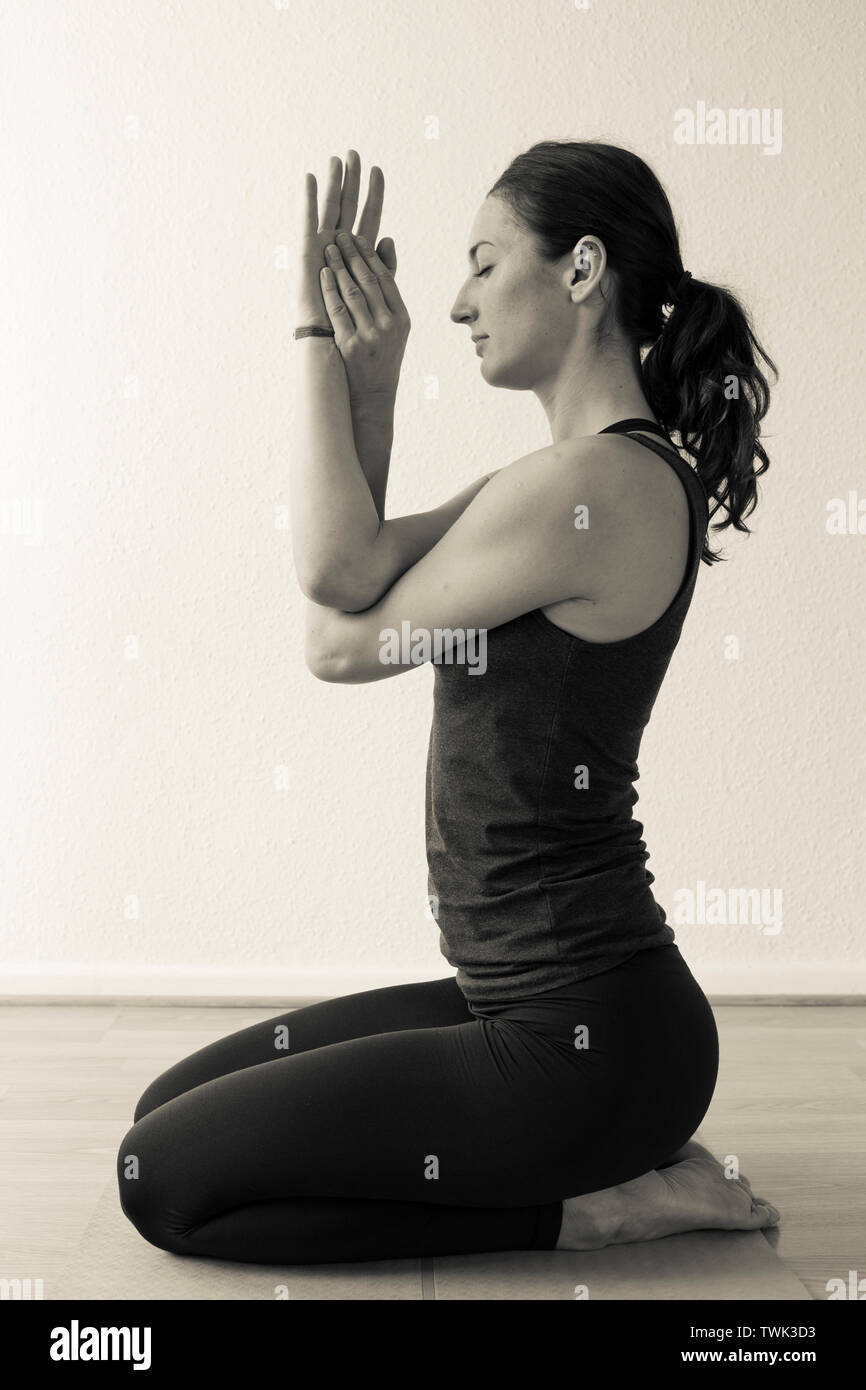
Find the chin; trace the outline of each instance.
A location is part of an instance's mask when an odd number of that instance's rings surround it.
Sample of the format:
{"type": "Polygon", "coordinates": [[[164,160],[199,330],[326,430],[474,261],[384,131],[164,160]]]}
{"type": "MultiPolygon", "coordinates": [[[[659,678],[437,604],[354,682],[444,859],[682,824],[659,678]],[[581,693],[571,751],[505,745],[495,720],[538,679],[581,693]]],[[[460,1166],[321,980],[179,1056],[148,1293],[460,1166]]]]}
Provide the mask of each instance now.
{"type": "Polygon", "coordinates": [[[531,390],[533,383],[530,374],[517,363],[511,363],[499,364],[489,361],[488,353],[484,352],[481,361],[481,373],[486,383],[497,388],[517,390],[531,390]]]}

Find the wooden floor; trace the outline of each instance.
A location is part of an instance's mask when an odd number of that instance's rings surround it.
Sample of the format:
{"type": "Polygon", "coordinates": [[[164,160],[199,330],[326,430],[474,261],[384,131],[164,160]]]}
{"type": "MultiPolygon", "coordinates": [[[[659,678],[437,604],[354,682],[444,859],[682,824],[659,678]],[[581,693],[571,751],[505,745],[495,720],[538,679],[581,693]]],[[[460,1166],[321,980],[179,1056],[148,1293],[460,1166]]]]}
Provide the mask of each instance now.
{"type": "MultiPolygon", "coordinates": [[[[106,1187],[113,1186],[116,1149],[130,1125],[135,1102],[151,1078],[183,1056],[228,1033],[284,1011],[280,1008],[9,1004],[0,1009],[0,1276],[42,1278],[49,1299],[52,1275],[68,1264],[106,1187]]],[[[828,1280],[866,1276],[866,1007],[724,1005],[714,1007],[721,1039],[721,1066],[714,1102],[701,1127],[701,1138],[719,1159],[734,1154],[757,1194],[769,1197],[782,1213],[782,1224],[772,1240],[777,1253],[816,1299],[826,1300],[828,1280]]]]}

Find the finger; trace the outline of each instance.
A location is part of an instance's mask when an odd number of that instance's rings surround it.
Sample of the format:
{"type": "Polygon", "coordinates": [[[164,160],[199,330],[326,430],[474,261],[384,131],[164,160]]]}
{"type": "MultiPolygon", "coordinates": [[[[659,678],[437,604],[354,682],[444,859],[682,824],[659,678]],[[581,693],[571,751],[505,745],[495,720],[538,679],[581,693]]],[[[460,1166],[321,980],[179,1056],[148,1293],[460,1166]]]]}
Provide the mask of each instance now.
{"type": "Polygon", "coordinates": [[[381,219],[384,195],[384,174],[379,166],[371,166],[368,182],[368,190],[366,202],[358,226],[358,233],[364,236],[371,246],[375,246],[378,237],[381,219]]]}
{"type": "Polygon", "coordinates": [[[321,295],[321,285],[318,270],[321,263],[321,242],[318,234],[317,183],[315,176],[309,172],[305,174],[303,195],[301,201],[301,262],[296,305],[299,323],[317,325],[323,327],[330,326],[321,295]]]}
{"type": "Polygon", "coordinates": [[[316,236],[318,227],[317,190],[317,182],[314,173],[306,172],[305,177],[304,191],[302,199],[302,213],[301,226],[302,236],[316,236]]]}
{"type": "Polygon", "coordinates": [[[329,162],[329,170],[327,186],[318,231],[325,232],[336,227],[340,209],[342,173],[342,162],[338,156],[331,156],[329,162]]]}
{"type": "Polygon", "coordinates": [[[369,266],[356,238],[346,231],[338,230],[336,234],[336,241],[344,261],[356,284],[360,287],[369,310],[374,320],[381,321],[390,313],[374,270],[369,266]]]}
{"type": "Polygon", "coordinates": [[[371,328],[373,326],[371,314],[363,291],[351,274],[344,262],[338,247],[330,243],[324,250],[328,266],[335,277],[343,305],[348,311],[353,327],[371,328]]]}
{"type": "Polygon", "coordinates": [[[382,238],[377,249],[380,257],[389,268],[392,273],[396,273],[397,265],[397,256],[395,244],[391,238],[382,238]]]}
{"type": "MultiPolygon", "coordinates": [[[[361,235],[356,238],[360,249],[368,265],[376,277],[386,304],[389,310],[393,313],[406,309],[402,296],[395,282],[393,270],[382,258],[378,253],[361,235]]],[[[396,265],[396,253],[393,258],[396,265]]]]}
{"type": "Polygon", "coordinates": [[[349,148],[346,155],[345,168],[338,220],[335,227],[351,229],[354,223],[357,209],[360,184],[360,157],[357,151],[349,148]]]}
{"type": "Polygon", "coordinates": [[[354,325],[343,301],[333,272],[327,267],[323,267],[320,276],[322,296],[329,319],[334,330],[335,342],[338,349],[345,347],[354,334],[354,325]]]}

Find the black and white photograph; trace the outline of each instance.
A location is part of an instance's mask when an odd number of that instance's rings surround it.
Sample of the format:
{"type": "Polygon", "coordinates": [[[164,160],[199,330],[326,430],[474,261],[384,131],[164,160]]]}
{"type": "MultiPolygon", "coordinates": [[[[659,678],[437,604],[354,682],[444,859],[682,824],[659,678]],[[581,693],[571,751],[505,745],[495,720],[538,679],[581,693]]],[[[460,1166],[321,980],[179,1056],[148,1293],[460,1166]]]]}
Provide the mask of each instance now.
{"type": "MultiPolygon", "coordinates": [[[[368,0],[5,0],[0,6],[2,857],[0,891],[0,1299],[16,1303],[23,1367],[107,1363],[160,1375],[204,1370],[166,1329],[240,1327],[250,1304],[571,1301],[574,1331],[621,1343],[624,1371],[716,1362],[830,1364],[850,1328],[815,1305],[866,1299],[866,968],[863,836],[866,525],[862,369],[865,9],[855,0],[818,8],[804,0],[560,0],[542,5],[368,0]]],[[[269,1337],[304,1332],[290,1306],[260,1320],[269,1337]]]]}

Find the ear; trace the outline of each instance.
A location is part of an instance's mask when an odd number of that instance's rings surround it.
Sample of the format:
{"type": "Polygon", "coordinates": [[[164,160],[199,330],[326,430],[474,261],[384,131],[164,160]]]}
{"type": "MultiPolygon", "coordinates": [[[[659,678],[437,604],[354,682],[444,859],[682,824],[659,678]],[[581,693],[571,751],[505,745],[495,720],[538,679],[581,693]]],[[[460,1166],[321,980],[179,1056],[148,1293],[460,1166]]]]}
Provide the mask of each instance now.
{"type": "Polygon", "coordinates": [[[578,240],[571,253],[571,264],[569,272],[569,290],[573,302],[583,301],[597,288],[603,277],[607,266],[606,248],[599,237],[587,235],[578,240]]]}

